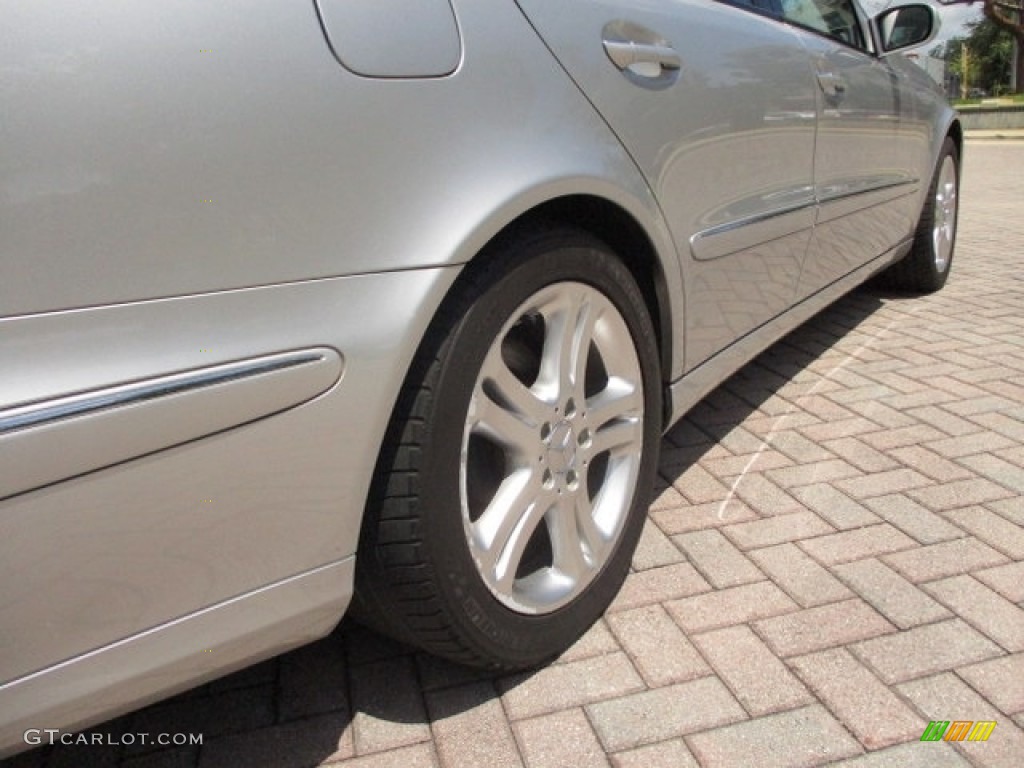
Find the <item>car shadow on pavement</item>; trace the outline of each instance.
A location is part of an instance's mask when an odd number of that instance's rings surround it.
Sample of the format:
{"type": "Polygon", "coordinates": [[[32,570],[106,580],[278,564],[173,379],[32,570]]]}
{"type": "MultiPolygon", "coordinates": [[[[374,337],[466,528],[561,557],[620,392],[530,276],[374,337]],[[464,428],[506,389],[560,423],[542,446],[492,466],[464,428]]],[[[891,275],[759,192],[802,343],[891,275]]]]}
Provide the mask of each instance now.
{"type": "MultiPolygon", "coordinates": [[[[514,692],[539,674],[557,674],[556,666],[618,648],[608,631],[591,632],[548,669],[517,675],[496,675],[446,662],[385,638],[346,618],[328,637],[85,731],[89,744],[43,746],[1,762],[0,768],[83,768],[123,766],[130,768],[218,768],[230,766],[296,768],[419,745],[434,740],[452,723],[477,724],[485,728],[495,720],[505,722],[514,692]],[[143,733],[151,743],[163,734],[173,739],[201,735],[203,743],[172,746],[141,742],[143,733]]],[[[874,328],[870,318],[891,296],[869,286],[850,294],[779,341],[706,397],[663,440],[657,494],[686,483],[678,479],[760,412],[768,429],[753,438],[769,445],[772,419],[788,419],[787,402],[794,397],[812,397],[842,365],[842,358],[869,350],[871,334],[885,332],[883,327],[874,328]],[[846,343],[840,353],[835,346],[854,329],[866,338],[864,344],[846,343]]]]}

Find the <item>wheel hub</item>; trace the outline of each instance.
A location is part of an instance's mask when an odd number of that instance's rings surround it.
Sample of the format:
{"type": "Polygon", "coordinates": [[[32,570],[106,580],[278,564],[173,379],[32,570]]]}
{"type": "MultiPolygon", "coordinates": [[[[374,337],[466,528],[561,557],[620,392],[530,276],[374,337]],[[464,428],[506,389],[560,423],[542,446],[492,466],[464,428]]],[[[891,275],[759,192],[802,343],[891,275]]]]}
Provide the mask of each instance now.
{"type": "Polygon", "coordinates": [[[564,477],[568,472],[577,470],[577,461],[578,457],[576,433],[571,423],[567,420],[563,420],[553,427],[548,438],[545,442],[545,462],[547,467],[553,474],[564,477]]]}

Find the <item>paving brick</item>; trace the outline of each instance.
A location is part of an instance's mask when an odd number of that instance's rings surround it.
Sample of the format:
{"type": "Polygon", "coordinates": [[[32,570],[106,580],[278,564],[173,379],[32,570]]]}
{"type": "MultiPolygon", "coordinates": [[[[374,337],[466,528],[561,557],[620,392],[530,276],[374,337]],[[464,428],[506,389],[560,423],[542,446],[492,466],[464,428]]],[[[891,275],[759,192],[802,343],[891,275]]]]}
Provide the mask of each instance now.
{"type": "MultiPolygon", "coordinates": [[[[918,425],[917,420],[900,410],[891,407],[878,400],[853,403],[849,405],[850,410],[855,412],[888,430],[894,430],[918,425]]],[[[921,384],[914,384],[914,391],[921,391],[921,384]]]]}
{"type": "Polygon", "coordinates": [[[1024,600],[1024,561],[1005,564],[1007,565],[976,571],[972,575],[1012,602],[1019,603],[1024,600]]]}
{"type": "Polygon", "coordinates": [[[764,473],[772,482],[787,490],[795,487],[830,482],[862,475],[860,470],[843,460],[838,459],[829,460],[771,470],[764,473]]]}
{"type": "Polygon", "coordinates": [[[280,659],[280,675],[278,695],[278,720],[284,721],[337,710],[348,711],[347,682],[348,667],[346,663],[343,644],[332,635],[325,639],[287,654],[280,659]]]}
{"type": "Polygon", "coordinates": [[[1024,712],[1024,654],[1020,653],[1013,655],[989,660],[957,669],[956,673],[1003,713],[1009,715],[1024,712]]]}
{"type": "Polygon", "coordinates": [[[973,626],[1011,652],[1024,651],[1024,611],[967,574],[924,584],[923,589],[955,612],[973,626]]]}
{"type": "Polygon", "coordinates": [[[834,532],[834,529],[811,512],[800,512],[726,526],[720,531],[743,550],[772,545],[834,532]]]}
{"type": "Polygon", "coordinates": [[[790,417],[787,421],[787,429],[772,434],[768,440],[772,448],[788,456],[797,463],[812,463],[836,458],[830,451],[795,431],[789,425],[795,423],[790,417]]]}
{"type": "Polygon", "coordinates": [[[932,544],[947,540],[964,537],[964,531],[908,497],[901,494],[892,494],[865,500],[865,504],[876,514],[890,523],[922,544],[932,544]]]}
{"type": "Polygon", "coordinates": [[[865,472],[878,472],[898,468],[899,463],[887,455],[873,448],[857,438],[851,436],[828,440],[823,444],[828,450],[865,472]]]}
{"type": "MultiPolygon", "coordinates": [[[[463,685],[492,678],[494,674],[485,670],[454,663],[426,653],[418,653],[415,657],[416,665],[421,687],[424,692],[463,685]]],[[[612,640],[613,650],[618,649],[612,640]]]]}
{"type": "Polygon", "coordinates": [[[757,519],[758,515],[739,499],[733,498],[723,502],[718,502],[701,505],[685,506],[673,509],[652,510],[650,517],[666,535],[678,534],[696,530],[703,530],[743,521],[757,519]]]}
{"type": "Polygon", "coordinates": [[[842,530],[862,527],[881,522],[880,518],[859,503],[828,484],[820,484],[793,489],[795,497],[835,528],[842,530]]]}
{"type": "Polygon", "coordinates": [[[798,404],[802,410],[812,414],[825,422],[839,420],[852,417],[855,413],[849,409],[838,404],[827,397],[819,395],[807,395],[799,399],[798,404]]]}
{"type": "Polygon", "coordinates": [[[968,417],[973,417],[972,420],[992,430],[991,422],[986,424],[984,417],[991,415],[995,412],[1005,410],[1013,406],[1013,402],[1005,398],[991,395],[985,395],[948,404],[947,408],[958,415],[968,417]]]}
{"type": "Polygon", "coordinates": [[[630,574],[608,611],[617,611],[683,597],[709,591],[711,587],[693,566],[687,562],[630,574]]]}
{"type": "Polygon", "coordinates": [[[972,536],[883,556],[881,559],[913,582],[917,583],[927,581],[1006,563],[1008,558],[972,536]]]}
{"type": "Polygon", "coordinates": [[[600,619],[588,629],[586,633],[564,653],[560,656],[555,663],[565,663],[607,654],[619,650],[618,643],[608,628],[604,619],[600,619]]]}
{"type": "Polygon", "coordinates": [[[930,425],[950,436],[961,436],[978,433],[981,429],[977,424],[954,414],[943,407],[930,405],[921,407],[909,409],[906,413],[920,421],[930,425]]]}
{"type": "Polygon", "coordinates": [[[775,585],[765,581],[665,603],[665,607],[676,622],[685,631],[691,633],[747,622],[757,618],[772,616],[796,610],[798,606],[775,585]]]}
{"type": "Polygon", "coordinates": [[[690,680],[710,674],[710,670],[705,661],[660,604],[608,615],[608,623],[648,685],[654,687],[690,680]]]}
{"type": "Polygon", "coordinates": [[[779,515],[801,511],[805,508],[791,496],[760,473],[750,473],[744,475],[735,482],[735,494],[754,510],[763,515],[779,515]]]}
{"type": "Polygon", "coordinates": [[[882,428],[876,423],[861,416],[849,418],[804,426],[799,430],[802,435],[815,442],[821,443],[826,450],[833,451],[833,442],[851,439],[859,435],[877,431],[882,428]]]}
{"type": "Polygon", "coordinates": [[[952,746],[943,742],[923,745],[917,739],[908,743],[879,750],[870,754],[830,764],[830,768],[970,768],[970,763],[958,754],[952,746]]]}
{"type": "Polygon", "coordinates": [[[961,463],[965,466],[1006,488],[1010,489],[1018,494],[1024,494],[1024,467],[1009,462],[992,454],[981,454],[961,458],[961,463]]]}
{"type": "MultiPolygon", "coordinates": [[[[603,749],[582,710],[572,709],[528,720],[520,721],[514,725],[526,764],[530,768],[588,768],[609,765],[603,749]]],[[[492,766],[492,762],[484,751],[478,760],[470,762],[451,762],[451,766],[492,766]]]]}
{"type": "Polygon", "coordinates": [[[750,472],[760,472],[794,465],[792,459],[777,451],[768,449],[751,454],[723,457],[704,461],[700,463],[710,473],[721,480],[750,472]]]}
{"type": "Polygon", "coordinates": [[[352,734],[347,714],[333,713],[259,729],[252,729],[220,738],[204,738],[201,753],[200,768],[233,768],[240,765],[271,765],[282,768],[298,768],[350,757],[354,754],[352,734]]]}
{"type": "Polygon", "coordinates": [[[894,429],[888,429],[866,434],[861,439],[870,446],[881,451],[886,451],[905,446],[918,444],[940,439],[945,437],[944,433],[926,424],[917,425],[894,429]]]}
{"type": "Polygon", "coordinates": [[[872,667],[886,683],[895,683],[947,670],[1004,654],[1000,648],[960,619],[951,619],[946,621],[921,626],[892,635],[867,640],[853,645],[852,650],[860,659],[872,667]]]}
{"type": "Polygon", "coordinates": [[[645,524],[636,550],[632,560],[632,567],[636,570],[640,571],[652,568],[684,562],[685,557],[664,533],[649,519],[645,524]]]}
{"type": "Polygon", "coordinates": [[[968,480],[955,481],[907,491],[911,496],[932,510],[943,511],[1013,496],[1013,492],[982,477],[968,480]]]}
{"type": "Polygon", "coordinates": [[[510,676],[499,681],[508,715],[513,720],[524,719],[643,689],[645,685],[624,653],[615,653],[604,656],[544,668],[532,673],[510,676]]]}
{"type": "Polygon", "coordinates": [[[479,682],[464,686],[427,693],[426,700],[435,745],[442,762],[447,765],[487,765],[496,768],[521,766],[522,762],[503,709],[491,682],[479,682]]]}
{"type": "Polygon", "coordinates": [[[1024,529],[1010,522],[1001,516],[982,507],[970,507],[970,508],[952,511],[946,514],[946,518],[996,549],[1016,560],[1024,560],[1024,529]]]}
{"type": "Polygon", "coordinates": [[[993,432],[1006,437],[1018,443],[1024,442],[1024,420],[1014,417],[1007,413],[998,413],[993,411],[1004,410],[1013,405],[1012,401],[1005,400],[1005,398],[993,398],[993,400],[1001,400],[1007,404],[1005,408],[992,408],[991,411],[972,416],[971,420],[993,432]]]}
{"type": "Polygon", "coordinates": [[[715,430],[711,430],[720,445],[735,456],[740,456],[762,452],[768,447],[761,437],[750,432],[742,426],[737,425],[721,431],[718,435],[715,430]]]}
{"type": "Polygon", "coordinates": [[[917,738],[921,735],[926,723],[871,672],[844,649],[840,648],[791,659],[789,663],[799,676],[865,747],[872,750],[917,738]]]}
{"type": "Polygon", "coordinates": [[[751,551],[749,555],[762,571],[767,575],[803,608],[841,600],[852,597],[853,593],[824,568],[791,543],[751,551]]]}
{"type": "Polygon", "coordinates": [[[762,580],[764,576],[756,567],[717,530],[706,530],[683,534],[673,537],[673,541],[689,558],[691,562],[701,573],[707,581],[717,588],[724,588],[762,580]]]}
{"type": "Polygon", "coordinates": [[[736,626],[695,635],[693,640],[720,678],[749,713],[755,717],[778,711],[791,709],[814,701],[807,690],[747,626],[736,626]]]}
{"type": "Polygon", "coordinates": [[[857,499],[865,499],[869,497],[901,492],[929,485],[933,482],[923,475],[911,469],[901,468],[862,476],[839,481],[835,483],[838,488],[850,496],[857,499]]]}
{"type": "Polygon", "coordinates": [[[689,419],[683,419],[673,426],[665,436],[671,444],[682,447],[689,446],[710,445],[708,435],[689,419]]]}
{"type": "MultiPolygon", "coordinates": [[[[132,731],[142,733],[202,733],[205,739],[213,739],[224,734],[249,730],[270,725],[274,722],[273,687],[270,683],[254,688],[231,690],[214,696],[180,697],[141,710],[135,714],[132,720],[132,731]]],[[[142,744],[131,747],[126,751],[133,754],[147,750],[142,744]]]]}
{"type": "Polygon", "coordinates": [[[834,718],[819,704],[689,736],[686,740],[691,750],[703,768],[762,768],[767,765],[776,768],[806,768],[861,753],[863,749],[834,718]]]}
{"type": "Polygon", "coordinates": [[[334,764],[342,768],[436,768],[433,749],[428,745],[423,744],[387,751],[334,764]]]}
{"type": "MultiPolygon", "coordinates": [[[[791,410],[778,415],[758,417],[751,417],[744,420],[744,427],[752,433],[762,436],[767,440],[783,433],[821,423],[819,419],[811,414],[805,413],[798,410],[791,410]]],[[[787,455],[791,455],[791,451],[784,451],[787,455]]],[[[820,457],[807,460],[819,460],[820,457]]],[[[804,460],[797,457],[796,461],[804,460]]]]}
{"type": "Polygon", "coordinates": [[[899,448],[889,451],[889,455],[898,460],[906,467],[913,469],[934,480],[945,482],[961,479],[970,479],[976,474],[961,464],[948,459],[920,445],[913,445],[899,448]]]}
{"type": "Polygon", "coordinates": [[[689,506],[689,502],[672,486],[664,478],[659,475],[656,479],[655,485],[654,498],[649,507],[650,512],[665,510],[677,510],[689,506]]]}
{"type": "Polygon", "coordinates": [[[931,450],[948,458],[958,458],[979,453],[992,452],[1015,444],[1013,440],[988,432],[982,431],[974,434],[945,438],[927,442],[925,446],[931,450]]]}
{"type": "Polygon", "coordinates": [[[874,402],[880,399],[896,395],[897,391],[887,386],[876,384],[871,384],[861,387],[842,389],[831,393],[830,395],[836,402],[847,404],[851,406],[859,402],[868,401],[874,402]]]}
{"type": "Polygon", "coordinates": [[[678,738],[617,753],[611,757],[612,765],[616,768],[700,768],[683,741],[678,738]]]}
{"type": "Polygon", "coordinates": [[[1001,501],[989,502],[986,507],[996,512],[1008,520],[1020,526],[1024,526],[1024,496],[1019,496],[1006,499],[1001,501]]]}
{"type": "Polygon", "coordinates": [[[1019,768],[1024,750],[1024,732],[1008,719],[1000,716],[998,710],[986,701],[953,674],[942,674],[898,686],[899,691],[929,720],[995,720],[998,724],[987,742],[956,742],[955,749],[970,759],[971,763],[982,768],[1019,768]]]}
{"type": "Polygon", "coordinates": [[[735,722],[746,718],[745,712],[721,682],[716,677],[706,677],[701,679],[596,703],[587,707],[587,711],[603,745],[609,751],[627,750],[641,745],[663,741],[689,733],[735,722]]]}
{"type": "Polygon", "coordinates": [[[409,654],[409,648],[402,644],[352,621],[346,619],[342,621],[345,628],[344,641],[347,662],[352,667],[366,663],[400,658],[409,654]]]}
{"type": "Polygon", "coordinates": [[[681,474],[676,475],[666,472],[664,460],[661,465],[663,474],[671,481],[673,485],[688,501],[696,504],[724,500],[729,494],[729,489],[697,463],[685,468],[681,474]]]}
{"type": "Polygon", "coordinates": [[[858,599],[851,599],[842,602],[819,606],[780,616],[755,621],[753,625],[756,631],[775,652],[783,656],[797,655],[878,636],[894,631],[894,627],[867,604],[858,599]]]}
{"type": "Polygon", "coordinates": [[[354,667],[350,672],[354,731],[356,752],[361,755],[390,749],[430,740],[431,736],[424,709],[422,697],[411,660],[406,657],[392,659],[354,667]]]}
{"type": "MultiPolygon", "coordinates": [[[[114,765],[118,765],[122,768],[195,768],[199,761],[199,747],[193,748],[175,748],[165,751],[147,754],[122,760],[118,763],[115,759],[114,765]]],[[[88,761],[76,761],[73,768],[93,768],[92,764],[88,761]]],[[[11,760],[11,764],[4,763],[5,768],[26,768],[11,760]]],[[[51,760],[48,768],[58,768],[61,764],[59,760],[51,760]]]]}
{"type": "Polygon", "coordinates": [[[801,541],[798,545],[805,551],[820,562],[829,565],[861,559],[866,557],[899,551],[916,546],[915,541],[886,523],[801,541]]]}
{"type": "Polygon", "coordinates": [[[919,588],[876,559],[871,558],[837,566],[833,570],[839,577],[885,617],[899,628],[904,629],[950,617],[950,612],[944,608],[919,588]]]}

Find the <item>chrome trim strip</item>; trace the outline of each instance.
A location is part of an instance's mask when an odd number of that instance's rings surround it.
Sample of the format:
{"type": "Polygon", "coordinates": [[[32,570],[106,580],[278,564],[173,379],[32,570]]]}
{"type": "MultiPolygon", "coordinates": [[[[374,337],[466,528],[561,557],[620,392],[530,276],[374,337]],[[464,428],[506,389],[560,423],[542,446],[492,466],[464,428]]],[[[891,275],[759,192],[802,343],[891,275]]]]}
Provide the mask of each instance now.
{"type": "Polygon", "coordinates": [[[11,408],[0,411],[0,436],[18,430],[37,427],[114,408],[124,407],[159,398],[205,388],[239,379],[243,379],[325,360],[326,354],[318,350],[303,350],[225,364],[146,380],[11,408]]]}
{"type": "Polygon", "coordinates": [[[919,179],[908,179],[899,181],[887,182],[866,187],[854,190],[846,190],[837,193],[826,195],[817,195],[818,204],[826,204],[863,195],[895,189],[901,187],[913,186],[919,184],[919,179]]]}
{"type": "Polygon", "coordinates": [[[736,230],[751,225],[768,221],[813,207],[817,204],[813,199],[807,202],[793,205],[758,214],[745,218],[719,225],[697,233],[691,237],[691,246],[697,241],[736,230]]]}
{"type": "Polygon", "coordinates": [[[743,251],[756,246],[790,236],[812,228],[815,216],[816,204],[812,198],[805,202],[797,203],[716,226],[695,234],[690,239],[691,253],[696,261],[710,261],[743,251]],[[782,220],[792,218],[789,222],[782,220]]]}

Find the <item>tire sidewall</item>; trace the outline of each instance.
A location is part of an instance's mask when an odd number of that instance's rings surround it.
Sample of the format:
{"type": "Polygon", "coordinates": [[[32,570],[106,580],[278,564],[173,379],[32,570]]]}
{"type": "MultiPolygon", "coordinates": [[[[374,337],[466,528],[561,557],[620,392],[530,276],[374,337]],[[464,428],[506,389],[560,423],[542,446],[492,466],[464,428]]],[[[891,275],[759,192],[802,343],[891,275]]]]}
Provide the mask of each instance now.
{"type": "Polygon", "coordinates": [[[484,657],[507,659],[512,667],[539,664],[565,649],[599,617],[622,584],[646,515],[648,490],[653,483],[660,432],[660,380],[655,339],[644,301],[628,270],[598,242],[576,236],[569,245],[555,237],[526,249],[534,255],[516,253],[507,265],[471,303],[442,347],[443,365],[430,418],[432,429],[425,449],[419,492],[426,508],[422,518],[424,556],[433,566],[437,589],[451,620],[459,625],[460,633],[484,657]],[[605,295],[625,319],[640,361],[645,407],[643,453],[633,499],[619,538],[604,567],[576,599],[553,612],[537,615],[517,614],[495,598],[483,581],[469,551],[461,511],[460,474],[461,450],[468,406],[486,354],[501,330],[521,304],[547,286],[566,281],[588,284],[605,295]]]}

